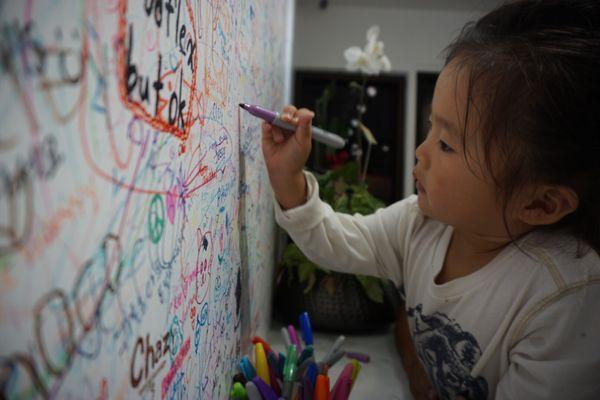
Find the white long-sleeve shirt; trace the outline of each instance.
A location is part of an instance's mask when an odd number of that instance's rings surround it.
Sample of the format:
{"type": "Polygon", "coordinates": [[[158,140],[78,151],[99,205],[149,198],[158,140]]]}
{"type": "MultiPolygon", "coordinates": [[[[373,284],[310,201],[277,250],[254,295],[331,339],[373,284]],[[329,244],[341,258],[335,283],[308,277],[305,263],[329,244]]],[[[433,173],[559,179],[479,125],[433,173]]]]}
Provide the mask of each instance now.
{"type": "Polygon", "coordinates": [[[508,246],[487,265],[471,274],[440,285],[435,283],[435,277],[441,270],[453,228],[423,215],[418,206],[415,195],[368,216],[340,214],[319,199],[318,186],[314,177],[307,172],[308,198],[306,204],[283,212],[275,201],[276,219],[308,257],[316,263],[331,270],[390,278],[399,287],[404,287],[409,324],[416,350],[441,399],[451,399],[460,394],[471,399],[600,399],[600,257],[592,249],[580,258],[575,257],[576,241],[568,236],[531,233],[514,244],[508,246]]]}

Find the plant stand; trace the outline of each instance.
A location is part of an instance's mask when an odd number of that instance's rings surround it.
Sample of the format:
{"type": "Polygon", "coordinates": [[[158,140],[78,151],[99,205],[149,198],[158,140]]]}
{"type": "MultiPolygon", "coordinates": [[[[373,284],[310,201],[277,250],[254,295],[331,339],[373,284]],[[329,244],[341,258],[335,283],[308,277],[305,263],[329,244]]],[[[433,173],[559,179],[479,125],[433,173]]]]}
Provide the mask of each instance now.
{"type": "Polygon", "coordinates": [[[275,300],[274,304],[275,318],[286,324],[298,324],[297,318],[304,310],[309,313],[313,329],[321,331],[332,331],[338,333],[367,333],[386,329],[395,318],[393,307],[387,300],[382,303],[375,302],[368,298],[361,285],[356,279],[354,275],[335,272],[327,274],[320,274],[314,286],[308,293],[303,293],[304,285],[299,283],[294,273],[288,286],[288,273],[285,269],[275,291],[275,300]]]}

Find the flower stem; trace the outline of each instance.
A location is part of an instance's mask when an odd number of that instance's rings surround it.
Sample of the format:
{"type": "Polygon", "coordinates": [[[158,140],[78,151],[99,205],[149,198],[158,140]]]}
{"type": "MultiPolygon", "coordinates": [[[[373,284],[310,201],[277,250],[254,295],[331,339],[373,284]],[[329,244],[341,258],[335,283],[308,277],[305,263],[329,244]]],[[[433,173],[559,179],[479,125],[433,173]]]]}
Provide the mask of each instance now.
{"type": "Polygon", "coordinates": [[[372,146],[371,142],[368,143],[367,152],[366,154],[364,166],[362,172],[362,176],[360,180],[360,183],[364,183],[364,182],[366,179],[366,175],[368,166],[370,159],[370,157],[372,146]]]}
{"type": "MultiPolygon", "coordinates": [[[[366,177],[366,171],[368,164],[370,149],[370,145],[369,147],[365,164],[363,169],[361,164],[363,145],[363,132],[359,129],[357,140],[357,154],[356,159],[358,166],[358,179],[360,183],[363,183],[366,177]]],[[[366,107],[365,102],[365,89],[367,80],[367,76],[363,74],[363,79],[362,79],[359,102],[357,107],[359,127],[362,122],[363,118],[363,111],[366,107]]]]}

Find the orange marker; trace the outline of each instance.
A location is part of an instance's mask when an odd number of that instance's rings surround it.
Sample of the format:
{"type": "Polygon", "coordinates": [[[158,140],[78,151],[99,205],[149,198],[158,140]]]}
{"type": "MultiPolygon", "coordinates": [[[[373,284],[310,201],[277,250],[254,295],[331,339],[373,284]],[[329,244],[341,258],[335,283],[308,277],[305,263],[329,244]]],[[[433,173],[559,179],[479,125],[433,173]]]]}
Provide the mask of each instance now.
{"type": "Polygon", "coordinates": [[[255,343],[255,356],[256,372],[259,377],[268,385],[270,385],[270,377],[269,368],[264,348],[261,342],[255,343]]]}
{"type": "Polygon", "coordinates": [[[315,395],[314,400],[330,400],[330,387],[329,380],[328,376],[321,374],[317,376],[315,391],[315,395]]]}

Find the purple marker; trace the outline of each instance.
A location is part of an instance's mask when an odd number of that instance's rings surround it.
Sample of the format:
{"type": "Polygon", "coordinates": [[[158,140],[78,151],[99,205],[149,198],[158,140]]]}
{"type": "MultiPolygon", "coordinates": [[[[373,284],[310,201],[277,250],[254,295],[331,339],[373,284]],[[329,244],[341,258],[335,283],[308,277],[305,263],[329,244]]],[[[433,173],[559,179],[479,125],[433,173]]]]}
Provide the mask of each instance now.
{"type": "Polygon", "coordinates": [[[301,344],[299,339],[296,333],[294,326],[290,324],[289,326],[288,324],[288,330],[291,341],[296,347],[296,351],[299,353],[303,352],[302,351],[301,344]]]}
{"type": "Polygon", "coordinates": [[[252,380],[257,388],[261,395],[263,400],[278,400],[278,397],[269,385],[260,378],[257,376],[252,380]]]}
{"type": "MultiPolygon", "coordinates": [[[[262,119],[271,124],[280,127],[280,128],[294,132],[296,130],[296,126],[283,121],[280,117],[279,113],[265,109],[259,106],[242,103],[238,105],[252,115],[262,119]]],[[[337,135],[314,126],[312,126],[312,135],[313,139],[328,146],[339,149],[344,147],[346,144],[345,140],[341,137],[337,135]]]]}
{"type": "Polygon", "coordinates": [[[366,363],[370,361],[370,356],[367,354],[355,352],[347,352],[346,351],[345,356],[351,359],[355,359],[359,361],[364,362],[366,363]]]}

